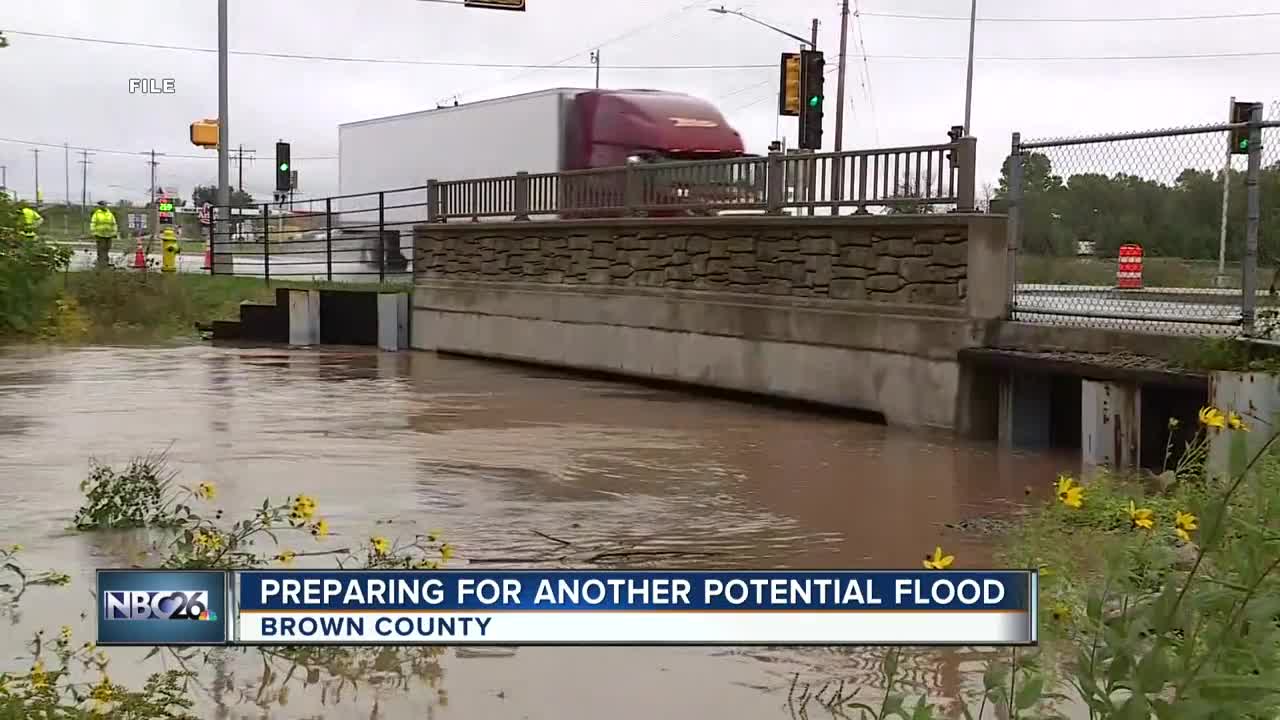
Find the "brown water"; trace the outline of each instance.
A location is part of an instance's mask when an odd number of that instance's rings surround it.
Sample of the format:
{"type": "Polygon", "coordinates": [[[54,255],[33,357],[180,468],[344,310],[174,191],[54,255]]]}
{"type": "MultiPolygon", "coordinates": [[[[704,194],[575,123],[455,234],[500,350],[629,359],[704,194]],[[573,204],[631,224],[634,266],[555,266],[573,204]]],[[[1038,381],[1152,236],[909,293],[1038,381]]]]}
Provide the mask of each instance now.
{"type": "MultiPolygon", "coordinates": [[[[56,628],[72,619],[78,641],[92,638],[92,569],[139,562],[139,543],[130,536],[67,533],[90,458],[114,464],[170,446],[169,459],[183,482],[213,481],[229,518],[257,506],[265,496],[314,495],[333,529],[332,548],[377,534],[406,536],[438,527],[458,546],[460,559],[547,558],[567,553],[534,531],[569,541],[571,558],[613,549],[717,554],[709,557],[681,555],[660,561],[663,567],[806,568],[914,567],[939,542],[957,556],[957,567],[984,567],[992,562],[983,538],[953,534],[944,523],[1008,510],[1029,485],[1044,487],[1069,458],[1009,454],[936,436],[851,421],[420,353],[292,351],[186,346],[175,348],[11,349],[0,352],[0,543],[22,542],[28,567],[61,569],[74,577],[70,588],[34,588],[0,634],[0,669],[29,666],[21,645],[37,627],[56,628]]],[[[297,677],[280,703],[278,678],[256,703],[238,697],[259,695],[263,661],[255,654],[217,653],[201,668],[203,713],[220,717],[647,718],[678,717],[786,718],[792,679],[818,686],[830,680],[864,684],[873,697],[879,652],[859,649],[519,648],[511,657],[475,657],[466,652],[445,651],[434,687],[416,681],[403,688],[348,687],[340,700],[297,677]]],[[[915,652],[908,663],[911,683],[937,697],[955,697],[981,667],[979,654],[940,650],[915,652]]],[[[111,649],[113,680],[138,684],[148,672],[176,664],[164,655],[141,663],[145,651],[111,649]]]]}

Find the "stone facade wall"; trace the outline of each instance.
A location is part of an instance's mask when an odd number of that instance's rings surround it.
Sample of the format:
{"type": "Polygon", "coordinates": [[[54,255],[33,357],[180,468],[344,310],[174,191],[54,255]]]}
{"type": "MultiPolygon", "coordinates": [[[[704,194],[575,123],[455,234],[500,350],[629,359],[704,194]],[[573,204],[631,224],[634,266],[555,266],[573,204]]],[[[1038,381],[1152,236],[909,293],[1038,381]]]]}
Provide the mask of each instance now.
{"type": "Polygon", "coordinates": [[[415,228],[415,266],[419,279],[438,279],[699,290],[881,302],[963,306],[968,295],[969,225],[942,215],[936,220],[916,216],[908,222],[864,216],[838,219],[803,219],[717,218],[708,220],[651,222],[612,221],[423,225],[415,228]]]}

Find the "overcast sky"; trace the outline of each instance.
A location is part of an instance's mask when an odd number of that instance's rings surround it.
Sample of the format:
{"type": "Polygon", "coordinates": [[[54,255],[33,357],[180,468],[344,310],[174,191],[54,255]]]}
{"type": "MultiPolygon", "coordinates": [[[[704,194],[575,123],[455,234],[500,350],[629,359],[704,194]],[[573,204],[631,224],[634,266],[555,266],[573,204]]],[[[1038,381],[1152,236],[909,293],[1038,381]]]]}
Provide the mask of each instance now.
{"type": "MultiPolygon", "coordinates": [[[[749,151],[763,153],[778,132],[794,144],[796,119],[776,117],[777,54],[797,49],[796,42],[745,20],[708,12],[722,0],[530,0],[525,13],[482,10],[419,0],[230,0],[230,48],[238,51],[445,62],[565,66],[557,69],[454,67],[231,56],[230,143],[257,150],[258,162],[245,165],[244,186],[259,199],[271,197],[274,141],[290,140],[304,198],[334,193],[337,187],[337,127],[340,123],[431,108],[454,97],[464,102],[558,86],[590,87],[595,81],[588,54],[598,44],[602,55],[602,86],[677,89],[712,100],[744,135],[749,151]],[[623,65],[766,65],[741,69],[627,70],[623,65]]],[[[189,122],[217,115],[217,59],[214,53],[167,50],[33,36],[26,32],[213,49],[217,47],[216,0],[2,0],[0,21],[11,47],[0,51],[0,164],[7,167],[7,186],[30,198],[34,185],[34,156],[24,141],[56,145],[40,148],[40,184],[46,201],[60,201],[65,193],[63,143],[70,143],[70,194],[77,203],[81,195],[80,147],[96,149],[88,166],[88,194],[94,199],[145,199],[150,181],[145,151],[158,151],[157,183],[189,197],[193,184],[216,182],[216,154],[189,145],[189,122]],[[129,78],[174,78],[176,94],[129,94],[129,78]]],[[[1074,0],[979,0],[973,120],[984,182],[995,180],[1013,130],[1035,137],[1223,122],[1230,96],[1270,103],[1280,98],[1280,16],[1168,22],[1045,22],[1046,18],[1124,18],[1280,11],[1276,0],[1074,0]],[[1241,53],[1275,53],[1253,57],[1121,60],[1098,57],[1241,53]]],[[[963,121],[968,21],[885,17],[883,14],[967,17],[969,0],[859,0],[850,25],[845,149],[943,141],[948,128],[963,121]]],[[[725,4],[805,37],[812,17],[821,19],[820,45],[834,67],[839,45],[839,0],[749,0],[725,4]]],[[[827,149],[834,139],[835,75],[828,77],[827,149]]]]}

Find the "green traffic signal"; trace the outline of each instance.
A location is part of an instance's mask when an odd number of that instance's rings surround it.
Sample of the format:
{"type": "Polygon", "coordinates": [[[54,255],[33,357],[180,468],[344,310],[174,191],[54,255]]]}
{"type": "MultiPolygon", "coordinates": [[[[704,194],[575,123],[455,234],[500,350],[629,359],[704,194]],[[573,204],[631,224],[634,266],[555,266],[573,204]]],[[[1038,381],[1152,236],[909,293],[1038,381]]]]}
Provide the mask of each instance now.
{"type": "Polygon", "coordinates": [[[281,163],[279,167],[280,171],[288,171],[289,167],[288,163],[281,163]]]}
{"type": "Polygon", "coordinates": [[[814,96],[809,99],[809,107],[818,107],[821,102],[821,96],[814,96]]]}
{"type": "Polygon", "coordinates": [[[1242,150],[1247,150],[1249,145],[1249,140],[1246,138],[1239,140],[1239,148],[1242,150]]]}

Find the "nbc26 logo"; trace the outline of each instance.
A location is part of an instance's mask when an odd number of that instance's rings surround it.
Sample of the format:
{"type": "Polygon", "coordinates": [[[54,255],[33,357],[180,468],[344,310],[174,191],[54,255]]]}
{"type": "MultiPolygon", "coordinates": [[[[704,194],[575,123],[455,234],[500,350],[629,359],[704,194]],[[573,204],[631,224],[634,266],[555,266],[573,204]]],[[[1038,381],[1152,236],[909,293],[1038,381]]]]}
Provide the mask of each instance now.
{"type": "Polygon", "coordinates": [[[182,590],[162,590],[158,591],[104,591],[104,612],[106,620],[182,620],[217,621],[217,614],[209,611],[208,591],[182,590]]]}

